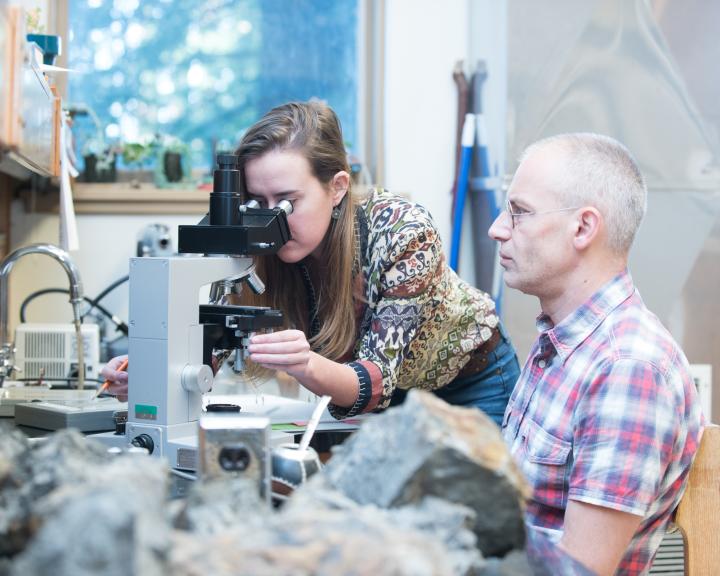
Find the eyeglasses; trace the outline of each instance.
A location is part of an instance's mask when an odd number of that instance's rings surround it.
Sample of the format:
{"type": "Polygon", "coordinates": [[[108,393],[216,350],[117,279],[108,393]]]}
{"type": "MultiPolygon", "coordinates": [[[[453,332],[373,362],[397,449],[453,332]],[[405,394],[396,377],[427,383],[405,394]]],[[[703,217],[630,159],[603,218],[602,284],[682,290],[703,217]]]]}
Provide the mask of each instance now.
{"type": "Polygon", "coordinates": [[[516,219],[521,217],[537,215],[541,215],[576,210],[581,207],[570,207],[554,209],[542,211],[517,211],[513,209],[513,205],[509,199],[506,199],[506,210],[510,216],[512,228],[514,229],[516,225],[516,219]]]}

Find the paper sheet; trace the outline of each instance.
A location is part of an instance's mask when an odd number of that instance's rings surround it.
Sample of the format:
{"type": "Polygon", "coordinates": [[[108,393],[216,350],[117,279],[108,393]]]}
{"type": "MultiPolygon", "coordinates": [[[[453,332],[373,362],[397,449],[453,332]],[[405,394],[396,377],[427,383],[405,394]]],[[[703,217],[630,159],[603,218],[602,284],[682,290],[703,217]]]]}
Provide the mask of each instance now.
{"type": "Polygon", "coordinates": [[[62,248],[67,251],[79,250],[79,240],[76,217],[74,210],[70,177],[75,177],[79,174],[70,161],[67,148],[71,140],[69,132],[70,129],[64,117],[61,121],[60,140],[60,220],[59,243],[62,248]]]}
{"type": "MultiPolygon", "coordinates": [[[[204,395],[203,404],[214,403],[226,403],[240,405],[241,413],[268,417],[273,424],[282,423],[294,423],[301,422],[306,423],[310,418],[318,402],[308,402],[267,394],[245,394],[215,395],[204,395]]],[[[325,408],[320,422],[337,422],[325,408]]]]}

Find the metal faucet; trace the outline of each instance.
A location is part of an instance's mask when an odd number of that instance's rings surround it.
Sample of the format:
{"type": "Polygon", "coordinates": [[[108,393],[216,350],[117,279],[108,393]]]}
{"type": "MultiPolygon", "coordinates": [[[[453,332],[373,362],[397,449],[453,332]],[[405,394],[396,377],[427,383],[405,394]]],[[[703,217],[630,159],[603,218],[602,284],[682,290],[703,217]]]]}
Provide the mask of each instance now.
{"type": "Polygon", "coordinates": [[[84,385],[85,372],[84,359],[84,349],[81,331],[81,318],[80,307],[83,300],[83,289],[78,269],[68,253],[60,248],[50,244],[31,244],[11,252],[0,264],[0,382],[14,370],[14,344],[8,334],[8,283],[9,274],[15,262],[22,257],[28,254],[46,254],[59,262],[67,274],[70,285],[70,302],[73,308],[73,322],[75,326],[77,338],[78,380],[78,388],[82,389],[84,385]]]}

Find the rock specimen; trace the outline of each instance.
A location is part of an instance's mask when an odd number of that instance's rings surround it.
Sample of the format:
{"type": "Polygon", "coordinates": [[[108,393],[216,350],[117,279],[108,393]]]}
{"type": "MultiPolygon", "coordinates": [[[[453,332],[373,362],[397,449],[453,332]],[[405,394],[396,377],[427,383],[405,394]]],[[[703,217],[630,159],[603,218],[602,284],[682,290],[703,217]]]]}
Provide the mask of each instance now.
{"type": "Polygon", "coordinates": [[[483,575],[484,560],[476,547],[473,533],[466,528],[468,510],[438,499],[429,499],[422,504],[405,509],[387,510],[345,502],[337,509],[320,502],[304,501],[267,517],[264,523],[240,523],[222,533],[214,536],[176,533],[169,570],[174,576],[233,575],[274,576],[280,574],[291,574],[295,576],[328,575],[385,575],[430,576],[483,575]]]}
{"type": "Polygon", "coordinates": [[[399,507],[417,502],[430,495],[468,507],[475,513],[474,530],[484,556],[501,556],[513,549],[523,548],[525,534],[523,520],[524,500],[527,495],[527,486],[506,447],[497,427],[488,417],[478,410],[451,406],[429,393],[410,391],[404,404],[362,425],[361,431],[337,448],[328,464],[309,486],[318,496],[329,489],[338,490],[359,504],[371,504],[381,508],[399,507]]]}
{"type": "Polygon", "coordinates": [[[31,444],[19,431],[3,425],[0,446],[0,544],[3,557],[15,556],[8,574],[20,576],[31,574],[72,574],[76,576],[139,574],[164,574],[164,561],[169,543],[170,527],[165,517],[168,478],[166,464],[138,453],[117,457],[109,454],[104,446],[87,440],[78,431],[68,430],[57,432],[41,443],[31,444]]]}
{"type": "Polygon", "coordinates": [[[524,550],[523,505],[526,488],[505,447],[495,424],[478,411],[452,407],[425,392],[412,392],[403,406],[386,411],[365,423],[357,433],[336,450],[328,466],[301,486],[280,510],[272,510],[258,497],[257,483],[243,476],[194,484],[186,498],[169,500],[169,470],[163,460],[141,454],[110,455],[104,447],[72,431],[62,431],[34,444],[11,427],[0,428],[0,576],[51,574],[58,576],[132,575],[153,576],[238,575],[499,576],[574,576],[587,573],[541,536],[531,534],[532,554],[524,550]]]}

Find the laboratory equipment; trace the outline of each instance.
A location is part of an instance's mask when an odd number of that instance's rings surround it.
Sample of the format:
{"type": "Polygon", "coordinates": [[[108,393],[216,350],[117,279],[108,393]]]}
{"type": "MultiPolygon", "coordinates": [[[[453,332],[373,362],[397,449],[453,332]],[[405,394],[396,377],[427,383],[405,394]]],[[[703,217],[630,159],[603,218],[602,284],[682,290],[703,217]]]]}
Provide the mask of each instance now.
{"type": "Polygon", "coordinates": [[[235,369],[241,371],[249,334],[259,330],[280,326],[283,321],[280,311],[259,307],[225,305],[226,296],[240,291],[242,282],[246,282],[253,290],[262,291],[264,286],[256,274],[252,256],[277,252],[291,237],[286,217],[293,209],[287,200],[270,210],[242,204],[241,184],[236,155],[219,154],[209,212],[197,226],[179,226],[179,251],[185,256],[169,257],[132,258],[130,262],[130,306],[128,418],[124,437],[114,434],[94,436],[111,444],[131,444],[145,448],[154,456],[163,457],[175,468],[194,470],[197,466],[198,420],[201,413],[203,394],[211,389],[213,380],[212,363],[213,350],[232,350],[235,356],[235,369]],[[200,289],[211,284],[211,304],[199,304],[200,289]]]}
{"type": "Polygon", "coordinates": [[[70,285],[70,301],[73,311],[73,323],[76,333],[77,346],[78,388],[82,389],[84,385],[85,375],[83,340],[81,330],[81,312],[80,308],[83,300],[83,291],[79,271],[68,253],[60,248],[50,244],[33,244],[17,249],[9,254],[0,264],[0,387],[6,377],[10,377],[15,370],[14,359],[14,344],[9,340],[8,331],[8,322],[9,312],[8,308],[9,274],[18,259],[29,254],[44,254],[50,256],[59,262],[64,269],[68,277],[70,285]]]}
{"type": "Polygon", "coordinates": [[[242,477],[246,478],[257,484],[259,493],[269,507],[271,491],[270,486],[270,422],[269,418],[242,416],[236,413],[218,412],[205,412],[199,420],[199,480],[209,481],[242,477]]]}
{"type": "MultiPolygon", "coordinates": [[[[75,328],[72,324],[54,323],[23,323],[18,325],[15,331],[15,363],[17,370],[24,381],[30,379],[50,381],[66,384],[76,379],[78,375],[78,352],[75,328]]],[[[100,367],[99,342],[100,344],[99,328],[97,324],[82,324],[81,329],[83,343],[85,378],[94,381],[98,378],[100,367]]]]}
{"type": "MultiPolygon", "coordinates": [[[[51,396],[40,401],[35,400],[18,403],[14,406],[14,417],[16,425],[51,431],[69,428],[74,428],[85,433],[106,431],[115,429],[114,413],[125,408],[126,404],[120,403],[114,398],[100,398],[94,399],[94,390],[63,390],[59,398],[51,396]]],[[[28,396],[33,394],[32,388],[28,387],[23,389],[28,396]]]]}
{"type": "Polygon", "coordinates": [[[136,256],[170,256],[174,253],[168,225],[160,223],[150,223],[140,233],[137,243],[136,256]]]}

